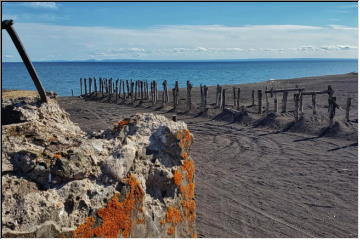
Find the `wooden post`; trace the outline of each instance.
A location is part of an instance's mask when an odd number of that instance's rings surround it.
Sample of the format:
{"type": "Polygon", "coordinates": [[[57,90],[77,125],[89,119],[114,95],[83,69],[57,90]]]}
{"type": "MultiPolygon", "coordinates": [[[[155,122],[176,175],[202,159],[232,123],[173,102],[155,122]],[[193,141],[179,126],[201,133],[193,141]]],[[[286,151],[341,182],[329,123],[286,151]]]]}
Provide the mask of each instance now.
{"type": "Polygon", "coordinates": [[[187,80],[187,98],[186,103],[187,103],[186,107],[187,111],[190,111],[191,109],[191,104],[192,106],[191,99],[191,93],[192,85],[189,80],[188,82],[187,80]]]}
{"type": "Polygon", "coordinates": [[[237,109],[240,109],[240,88],[238,88],[237,91],[237,103],[236,106],[237,104],[237,109]]]}
{"type": "Polygon", "coordinates": [[[139,99],[142,100],[143,98],[143,91],[142,93],[143,88],[143,84],[142,80],[139,80],[139,88],[138,86],[139,94],[139,99]]]}
{"type": "Polygon", "coordinates": [[[235,87],[231,88],[233,89],[233,102],[234,104],[233,105],[235,109],[236,107],[236,88],[235,87]]]}
{"type": "Polygon", "coordinates": [[[89,94],[93,93],[92,92],[92,78],[90,78],[92,77],[88,78],[89,82],[89,94]]]}
{"type": "Polygon", "coordinates": [[[312,104],[313,114],[315,115],[317,113],[316,104],[316,94],[312,94],[311,97],[312,95],[312,104]]]}
{"type": "Polygon", "coordinates": [[[80,96],[83,95],[82,84],[82,78],[80,78],[80,94],[81,92],[80,96]]]}
{"type": "Polygon", "coordinates": [[[87,80],[88,79],[84,78],[84,83],[85,95],[87,95],[87,80]]]}
{"type": "Polygon", "coordinates": [[[202,84],[200,84],[200,90],[201,96],[200,109],[203,110],[204,100],[204,93],[202,84]]]}
{"type": "Polygon", "coordinates": [[[295,114],[294,116],[296,121],[300,120],[299,119],[299,101],[300,101],[299,97],[299,93],[298,93],[294,94],[294,96],[295,110],[295,114]]]}
{"type": "Polygon", "coordinates": [[[215,101],[216,99],[215,106],[216,107],[220,106],[219,105],[218,97],[219,93],[219,86],[217,83],[216,90],[216,97],[215,101]]]}
{"type": "Polygon", "coordinates": [[[135,86],[134,98],[136,101],[137,97],[138,93],[137,94],[138,90],[137,92],[138,88],[138,80],[136,80],[134,84],[135,86]]]}
{"type": "Polygon", "coordinates": [[[204,92],[204,112],[206,110],[207,104],[208,89],[208,88],[205,84],[203,88],[204,92]]]}
{"type": "Polygon", "coordinates": [[[265,97],[266,103],[265,110],[267,114],[269,111],[269,105],[268,94],[266,93],[267,89],[267,86],[265,89],[265,97]]]}
{"type": "Polygon", "coordinates": [[[163,84],[164,99],[164,103],[168,103],[169,99],[168,94],[167,84],[167,80],[164,80],[162,84],[163,84]]]}
{"type": "Polygon", "coordinates": [[[336,103],[336,97],[332,97],[329,101],[330,101],[330,104],[331,108],[329,112],[329,127],[331,128],[334,124],[334,120],[336,108],[338,108],[338,105],[336,103]]]}
{"type": "Polygon", "coordinates": [[[177,103],[176,96],[176,88],[174,88],[172,89],[173,95],[173,109],[175,113],[176,110],[177,103]]]}
{"type": "Polygon", "coordinates": [[[286,91],[283,92],[282,108],[282,112],[287,112],[287,102],[288,92],[286,91]]]}
{"type": "Polygon", "coordinates": [[[255,90],[252,90],[252,106],[256,105],[255,104],[255,90]]]}
{"type": "Polygon", "coordinates": [[[127,95],[126,93],[126,98],[129,98],[130,93],[129,89],[130,91],[129,82],[130,81],[126,80],[126,85],[127,93],[126,91],[127,95]]]}
{"type": "Polygon", "coordinates": [[[275,92],[274,97],[274,112],[278,112],[278,102],[277,95],[275,92]]]}
{"type": "Polygon", "coordinates": [[[222,93],[221,108],[223,110],[225,110],[225,89],[222,89],[222,93]]]}
{"type": "Polygon", "coordinates": [[[73,89],[71,89],[72,96],[74,96],[73,89]]]}
{"type": "Polygon", "coordinates": [[[166,102],[167,104],[167,88],[166,84],[167,86],[167,82],[165,79],[162,83],[163,87],[163,95],[162,93],[163,99],[163,104],[164,106],[166,102]]]}
{"type": "Polygon", "coordinates": [[[302,95],[303,90],[299,90],[299,113],[302,117],[303,113],[303,93],[302,95]]]}
{"type": "Polygon", "coordinates": [[[95,77],[93,78],[94,82],[94,92],[97,93],[97,82],[95,77]]]}
{"type": "Polygon", "coordinates": [[[178,81],[175,81],[175,85],[176,97],[176,101],[177,101],[176,103],[178,106],[179,102],[179,85],[178,81]]]}
{"type": "Polygon", "coordinates": [[[134,101],[134,82],[131,80],[130,82],[131,90],[130,89],[131,103],[135,102],[134,101]]]}
{"type": "Polygon", "coordinates": [[[349,98],[351,97],[347,98],[346,111],[346,116],[345,117],[346,121],[350,121],[349,115],[351,104],[351,98],[349,98]]]}
{"type": "Polygon", "coordinates": [[[158,94],[157,83],[158,82],[154,81],[154,85],[155,95],[155,105],[157,103],[158,99],[158,94]]]}
{"type": "Polygon", "coordinates": [[[331,105],[332,101],[332,99],[334,92],[331,86],[332,85],[328,85],[328,112],[330,112],[332,108],[330,105],[331,105]]]}
{"type": "Polygon", "coordinates": [[[115,87],[116,95],[116,103],[118,99],[118,93],[119,95],[118,91],[119,79],[117,79],[116,82],[116,89],[115,87]]]}
{"type": "Polygon", "coordinates": [[[262,112],[262,90],[258,90],[258,113],[261,114],[262,112]]]}

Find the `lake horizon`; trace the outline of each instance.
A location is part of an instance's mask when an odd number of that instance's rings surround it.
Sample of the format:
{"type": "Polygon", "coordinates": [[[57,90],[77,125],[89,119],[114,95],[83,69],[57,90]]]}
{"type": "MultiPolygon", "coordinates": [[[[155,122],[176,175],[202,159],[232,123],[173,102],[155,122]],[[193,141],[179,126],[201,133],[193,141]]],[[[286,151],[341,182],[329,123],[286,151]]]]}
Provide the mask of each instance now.
{"type": "MultiPolygon", "coordinates": [[[[211,86],[218,84],[222,85],[229,84],[240,84],[265,81],[269,80],[340,74],[355,72],[358,70],[357,59],[321,58],[305,58],[285,59],[278,58],[274,59],[239,59],[233,60],[229,59],[223,60],[150,60],[129,60],[77,61],[48,61],[44,62],[34,61],[33,63],[41,81],[47,91],[55,91],[61,96],[70,96],[73,89],[75,96],[80,94],[79,78],[89,78],[87,77],[120,79],[158,81],[159,89],[163,80],[168,80],[169,87],[173,87],[175,81],[179,81],[179,87],[185,87],[187,80],[191,81],[194,87],[204,84],[211,86]]],[[[14,89],[35,90],[35,87],[23,63],[21,62],[3,62],[2,83],[3,89],[14,89]]]]}

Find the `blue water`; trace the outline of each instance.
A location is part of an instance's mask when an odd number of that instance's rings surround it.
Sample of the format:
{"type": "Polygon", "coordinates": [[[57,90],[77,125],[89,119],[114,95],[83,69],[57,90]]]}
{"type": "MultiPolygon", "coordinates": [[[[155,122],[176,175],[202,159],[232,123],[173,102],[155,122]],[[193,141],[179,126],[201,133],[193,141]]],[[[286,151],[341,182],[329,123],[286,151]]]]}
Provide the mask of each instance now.
{"type": "MultiPolygon", "coordinates": [[[[117,79],[150,80],[157,80],[161,86],[160,82],[166,79],[172,88],[174,81],[178,79],[180,87],[184,87],[187,80],[191,81],[194,86],[201,84],[211,85],[222,84],[237,84],[263,81],[271,79],[282,79],[311,76],[357,72],[357,60],[267,60],[223,62],[50,62],[34,63],[37,72],[43,84],[44,88],[48,91],[54,91],[63,96],[70,96],[73,88],[75,96],[80,94],[79,78],[87,77],[101,77],[117,79]]],[[[34,85],[23,63],[3,63],[2,68],[2,89],[18,89],[35,90],[34,85]]]]}

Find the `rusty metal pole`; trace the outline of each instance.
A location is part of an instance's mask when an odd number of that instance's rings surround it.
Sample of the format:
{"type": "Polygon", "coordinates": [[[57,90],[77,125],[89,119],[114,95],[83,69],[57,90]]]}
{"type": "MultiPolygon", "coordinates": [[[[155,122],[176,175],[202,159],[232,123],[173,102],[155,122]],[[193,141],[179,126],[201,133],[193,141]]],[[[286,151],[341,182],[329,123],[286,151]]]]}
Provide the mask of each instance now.
{"type": "Polygon", "coordinates": [[[39,79],[34,67],[27,54],[16,32],[12,26],[13,24],[13,20],[3,20],[2,23],[2,29],[8,30],[7,31],[11,38],[21,57],[33,81],[36,87],[42,101],[43,102],[47,103],[47,99],[45,91],[39,79]]]}

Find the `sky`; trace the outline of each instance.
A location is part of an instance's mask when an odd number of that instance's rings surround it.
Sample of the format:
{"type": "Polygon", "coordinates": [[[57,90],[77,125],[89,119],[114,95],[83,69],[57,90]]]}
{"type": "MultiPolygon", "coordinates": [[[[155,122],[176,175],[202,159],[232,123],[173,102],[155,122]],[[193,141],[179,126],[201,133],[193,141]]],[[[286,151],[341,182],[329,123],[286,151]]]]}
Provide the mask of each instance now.
{"type": "MultiPolygon", "coordinates": [[[[265,58],[358,58],[358,13],[357,2],[235,2],[200,3],[190,2],[171,3],[151,2],[147,3],[123,2],[2,2],[2,19],[13,19],[15,28],[32,61],[38,61],[104,59],[174,60],[244,59],[265,58]]],[[[2,61],[21,61],[20,57],[6,32],[2,30],[2,61]]]]}

